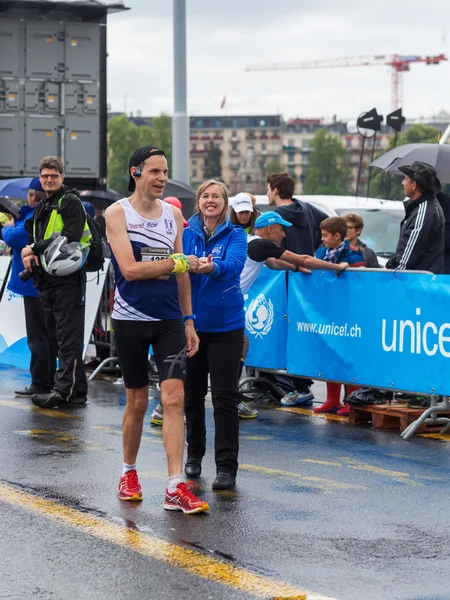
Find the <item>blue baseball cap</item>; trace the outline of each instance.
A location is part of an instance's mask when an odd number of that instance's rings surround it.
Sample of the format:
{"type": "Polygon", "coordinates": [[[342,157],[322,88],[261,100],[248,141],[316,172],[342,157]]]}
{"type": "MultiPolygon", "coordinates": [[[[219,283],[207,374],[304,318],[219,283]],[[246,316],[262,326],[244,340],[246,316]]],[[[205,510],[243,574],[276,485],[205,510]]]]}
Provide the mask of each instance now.
{"type": "Polygon", "coordinates": [[[44,191],[41,185],[39,177],[38,176],[34,178],[33,178],[27,188],[35,191],[45,192],[44,191]]]}
{"type": "Polygon", "coordinates": [[[285,220],[277,213],[273,211],[269,211],[263,213],[256,219],[254,227],[258,229],[277,224],[279,224],[285,227],[289,227],[293,224],[285,220]]]}
{"type": "Polygon", "coordinates": [[[94,219],[96,215],[96,211],[94,205],[88,201],[82,200],[82,203],[85,209],[86,213],[90,215],[94,219]]]}

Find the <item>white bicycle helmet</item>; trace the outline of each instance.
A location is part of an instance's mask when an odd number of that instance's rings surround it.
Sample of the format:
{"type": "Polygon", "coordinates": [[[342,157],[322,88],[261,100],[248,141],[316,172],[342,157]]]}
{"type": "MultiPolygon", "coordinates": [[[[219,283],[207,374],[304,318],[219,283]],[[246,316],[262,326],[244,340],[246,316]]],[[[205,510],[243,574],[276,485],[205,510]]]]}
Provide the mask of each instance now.
{"type": "Polygon", "coordinates": [[[42,256],[42,266],[46,272],[52,275],[63,277],[71,274],[81,269],[89,253],[89,246],[83,246],[78,242],[71,242],[70,244],[65,236],[59,236],[50,243],[42,256]]]}

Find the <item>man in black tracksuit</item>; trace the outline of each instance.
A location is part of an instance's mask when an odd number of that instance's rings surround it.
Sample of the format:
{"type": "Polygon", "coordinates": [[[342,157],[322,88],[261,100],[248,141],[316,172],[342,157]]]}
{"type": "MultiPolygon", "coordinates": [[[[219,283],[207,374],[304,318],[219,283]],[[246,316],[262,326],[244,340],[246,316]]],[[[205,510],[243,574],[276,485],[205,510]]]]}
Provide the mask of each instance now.
{"type": "MultiPolygon", "coordinates": [[[[87,399],[87,380],[82,359],[85,311],[86,275],[84,268],[64,277],[51,275],[40,268],[35,275],[36,283],[49,337],[55,339],[58,349],[59,366],[56,372],[53,389],[50,393],[33,395],[31,401],[39,407],[53,408],[74,403],[83,404],[87,399]]],[[[36,207],[30,230],[31,244],[22,250],[22,261],[29,271],[33,261],[39,265],[41,256],[52,241],[47,228],[53,211],[58,210],[63,222],[62,229],[59,234],[66,237],[69,242],[80,242],[85,231],[86,221],[86,214],[79,198],[74,191],[63,185],[64,175],[64,166],[60,157],[44,157],[39,166],[39,177],[46,196],[36,207]]]]}
{"type": "Polygon", "coordinates": [[[400,235],[395,255],[386,263],[386,268],[404,270],[421,270],[439,274],[443,273],[444,267],[445,223],[444,214],[435,194],[440,191],[440,183],[432,166],[426,163],[416,161],[411,166],[398,167],[405,175],[402,183],[406,196],[410,199],[405,202],[405,217],[402,221],[400,235]]]}

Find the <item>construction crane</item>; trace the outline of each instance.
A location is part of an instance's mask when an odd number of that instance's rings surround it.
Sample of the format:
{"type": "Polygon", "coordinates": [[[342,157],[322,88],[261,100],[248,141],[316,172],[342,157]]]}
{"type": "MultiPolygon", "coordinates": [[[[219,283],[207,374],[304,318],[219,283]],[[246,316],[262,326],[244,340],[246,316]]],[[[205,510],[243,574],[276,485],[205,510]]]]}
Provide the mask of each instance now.
{"type": "Polygon", "coordinates": [[[290,63],[272,63],[255,65],[251,65],[246,68],[246,71],[265,71],[284,70],[307,69],[321,69],[351,67],[374,66],[387,65],[392,68],[392,109],[395,110],[402,105],[403,89],[403,81],[402,74],[410,69],[410,63],[425,63],[428,65],[436,65],[449,59],[443,54],[432,56],[400,55],[395,54],[393,55],[382,55],[349,57],[311,61],[307,61],[290,63]]]}

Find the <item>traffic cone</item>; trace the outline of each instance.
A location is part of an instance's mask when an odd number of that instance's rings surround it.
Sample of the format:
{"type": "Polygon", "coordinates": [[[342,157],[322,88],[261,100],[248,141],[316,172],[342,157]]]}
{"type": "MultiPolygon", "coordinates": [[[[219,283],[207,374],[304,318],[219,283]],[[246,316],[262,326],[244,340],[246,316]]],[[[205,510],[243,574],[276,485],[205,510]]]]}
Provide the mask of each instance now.
{"type": "Polygon", "coordinates": [[[327,382],[327,397],[325,402],[322,406],[314,408],[314,413],[329,413],[336,414],[340,408],[340,397],[341,383],[337,383],[327,382]]]}

